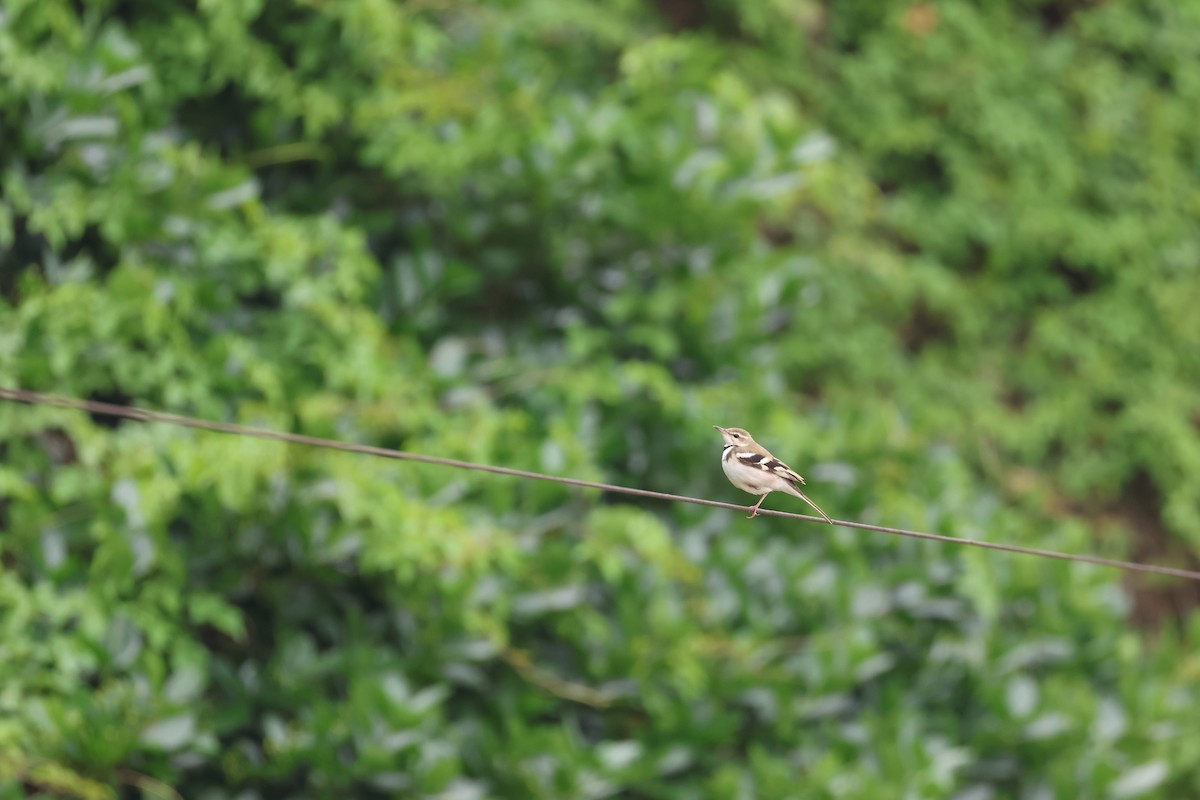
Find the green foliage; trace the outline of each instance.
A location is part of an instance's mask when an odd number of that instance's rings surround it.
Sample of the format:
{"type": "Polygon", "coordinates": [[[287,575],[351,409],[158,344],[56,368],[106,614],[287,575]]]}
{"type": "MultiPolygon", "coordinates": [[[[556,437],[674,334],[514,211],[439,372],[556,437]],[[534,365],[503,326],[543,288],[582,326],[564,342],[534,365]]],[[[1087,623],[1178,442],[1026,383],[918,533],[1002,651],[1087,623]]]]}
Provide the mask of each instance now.
{"type": "MultiPolygon", "coordinates": [[[[745,425],[808,476],[814,498],[833,515],[1065,550],[1193,559],[1200,540],[1200,348],[1197,210],[1200,3],[1183,2],[870,5],[752,2],[232,3],[17,1],[0,14],[0,383],[496,464],[730,500],[737,495],[720,474],[713,423],[745,425]]],[[[518,480],[24,406],[0,404],[0,796],[301,797],[1185,797],[1200,794],[1200,618],[1187,607],[1143,637],[1130,610],[1167,590],[1097,568],[959,549],[518,480]]]]}

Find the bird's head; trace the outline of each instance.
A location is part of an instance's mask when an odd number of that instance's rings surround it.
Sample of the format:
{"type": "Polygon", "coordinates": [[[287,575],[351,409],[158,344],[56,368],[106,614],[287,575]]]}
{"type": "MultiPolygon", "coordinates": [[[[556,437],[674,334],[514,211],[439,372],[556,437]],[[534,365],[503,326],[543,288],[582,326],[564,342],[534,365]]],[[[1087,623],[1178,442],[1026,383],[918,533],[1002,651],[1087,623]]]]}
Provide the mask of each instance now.
{"type": "Polygon", "coordinates": [[[720,432],[726,444],[733,445],[744,445],[753,444],[754,440],[746,430],[739,428],[725,428],[714,425],[713,427],[720,432]]]}

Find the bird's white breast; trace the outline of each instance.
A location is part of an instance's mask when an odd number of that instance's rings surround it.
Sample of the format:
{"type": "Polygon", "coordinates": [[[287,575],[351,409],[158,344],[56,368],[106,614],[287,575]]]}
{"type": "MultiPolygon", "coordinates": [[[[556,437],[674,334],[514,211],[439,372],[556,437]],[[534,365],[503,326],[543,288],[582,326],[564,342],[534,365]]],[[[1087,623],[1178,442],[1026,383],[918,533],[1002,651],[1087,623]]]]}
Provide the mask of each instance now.
{"type": "Polygon", "coordinates": [[[782,479],[755,466],[748,466],[742,463],[735,457],[722,459],[723,470],[730,482],[738,488],[751,494],[760,495],[781,490],[782,479]]]}

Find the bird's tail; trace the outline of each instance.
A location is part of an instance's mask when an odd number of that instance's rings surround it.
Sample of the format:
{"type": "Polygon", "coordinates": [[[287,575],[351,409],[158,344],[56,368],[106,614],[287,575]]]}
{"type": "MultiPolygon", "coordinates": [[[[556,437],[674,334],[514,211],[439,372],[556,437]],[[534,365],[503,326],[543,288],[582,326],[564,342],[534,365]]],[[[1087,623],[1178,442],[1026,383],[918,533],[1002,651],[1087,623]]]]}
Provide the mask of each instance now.
{"type": "Polygon", "coordinates": [[[830,524],[834,524],[832,519],[814,502],[795,485],[792,483],[791,487],[796,495],[807,503],[822,517],[830,524]]]}

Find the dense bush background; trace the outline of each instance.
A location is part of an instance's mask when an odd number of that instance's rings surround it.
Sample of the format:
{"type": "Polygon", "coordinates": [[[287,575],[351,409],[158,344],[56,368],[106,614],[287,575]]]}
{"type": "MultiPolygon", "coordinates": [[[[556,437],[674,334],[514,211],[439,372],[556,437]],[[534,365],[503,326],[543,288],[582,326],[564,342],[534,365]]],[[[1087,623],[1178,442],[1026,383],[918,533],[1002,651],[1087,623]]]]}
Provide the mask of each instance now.
{"type": "MultiPolygon", "coordinates": [[[[832,516],[1194,567],[1200,542],[1200,125],[1200,2],[1193,0],[876,4],[762,0],[194,2],[11,0],[0,11],[0,383],[567,475],[749,503],[722,478],[713,423],[745,426],[808,475],[813,496],[832,516]]],[[[1179,798],[1200,796],[1200,619],[1195,588],[1096,569],[667,504],[6,403],[0,420],[0,797],[510,797],[1179,798]]]]}

